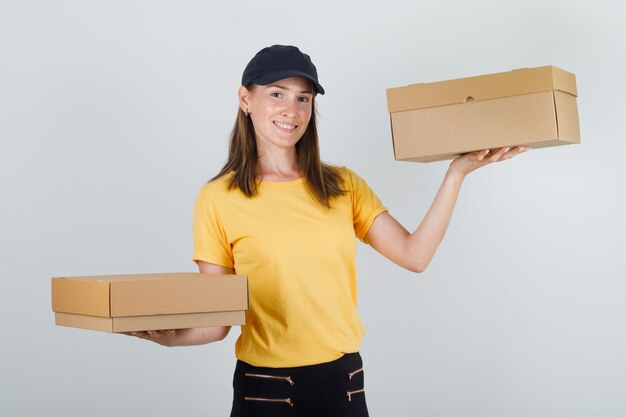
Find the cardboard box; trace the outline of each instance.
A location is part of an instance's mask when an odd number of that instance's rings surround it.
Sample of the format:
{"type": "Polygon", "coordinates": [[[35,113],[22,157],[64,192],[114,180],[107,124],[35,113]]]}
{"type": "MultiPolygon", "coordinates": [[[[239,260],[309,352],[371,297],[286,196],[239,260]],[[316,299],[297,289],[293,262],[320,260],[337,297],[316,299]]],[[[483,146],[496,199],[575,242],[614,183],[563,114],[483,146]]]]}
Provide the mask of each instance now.
{"type": "Polygon", "coordinates": [[[417,84],[387,90],[387,99],[391,122],[395,160],[428,162],[453,158],[464,153],[485,149],[519,146],[537,148],[568,144],[580,143],[580,135],[576,100],[577,94],[575,75],[552,66],[515,70],[507,72],[431,83],[417,84]]]}
{"type": "Polygon", "coordinates": [[[57,325],[110,332],[118,332],[233,325],[245,324],[245,312],[248,308],[248,294],[247,277],[232,275],[214,275],[198,273],[160,273],[150,274],[118,275],[52,278],[52,308],[55,313],[55,321],[57,325]]]}

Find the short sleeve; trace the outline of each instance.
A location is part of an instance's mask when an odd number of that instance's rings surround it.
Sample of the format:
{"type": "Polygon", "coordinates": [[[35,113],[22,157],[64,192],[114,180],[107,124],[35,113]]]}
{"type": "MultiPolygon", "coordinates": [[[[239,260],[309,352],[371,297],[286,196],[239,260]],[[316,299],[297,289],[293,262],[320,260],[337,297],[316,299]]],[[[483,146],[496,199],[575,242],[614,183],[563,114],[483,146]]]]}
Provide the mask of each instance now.
{"type": "Polygon", "coordinates": [[[376,217],[387,210],[374,192],[364,180],[352,171],[346,168],[350,190],[355,234],[360,240],[366,243],[365,236],[376,217]]]}
{"type": "Polygon", "coordinates": [[[193,236],[194,248],[193,261],[203,261],[231,268],[233,265],[233,257],[231,248],[218,212],[208,190],[204,186],[200,191],[197,197],[194,209],[193,218],[193,236]]]}

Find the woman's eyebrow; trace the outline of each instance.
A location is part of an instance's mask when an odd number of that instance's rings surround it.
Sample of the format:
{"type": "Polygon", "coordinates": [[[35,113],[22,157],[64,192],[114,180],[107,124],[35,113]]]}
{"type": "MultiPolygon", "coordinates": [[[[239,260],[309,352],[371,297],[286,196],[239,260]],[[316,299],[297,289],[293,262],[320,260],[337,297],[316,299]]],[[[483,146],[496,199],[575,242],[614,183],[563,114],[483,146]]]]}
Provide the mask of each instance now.
{"type": "MultiPolygon", "coordinates": [[[[288,87],[280,85],[281,84],[271,84],[267,87],[275,87],[284,90],[290,91],[290,89],[288,87]]],[[[313,94],[313,91],[311,90],[304,90],[299,93],[312,94],[313,94]]]]}

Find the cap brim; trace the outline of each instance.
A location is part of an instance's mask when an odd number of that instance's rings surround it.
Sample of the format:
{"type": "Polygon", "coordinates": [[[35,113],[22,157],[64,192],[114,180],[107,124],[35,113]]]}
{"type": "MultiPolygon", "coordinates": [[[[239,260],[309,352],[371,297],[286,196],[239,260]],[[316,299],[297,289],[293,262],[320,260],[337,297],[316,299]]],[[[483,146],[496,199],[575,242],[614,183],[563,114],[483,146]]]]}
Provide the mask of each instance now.
{"type": "Polygon", "coordinates": [[[251,81],[251,84],[267,85],[276,81],[287,78],[292,77],[302,77],[308,80],[312,83],[314,88],[318,94],[325,94],[323,87],[314,79],[310,75],[300,71],[290,70],[283,71],[274,72],[270,74],[266,74],[262,77],[257,78],[251,81]]]}

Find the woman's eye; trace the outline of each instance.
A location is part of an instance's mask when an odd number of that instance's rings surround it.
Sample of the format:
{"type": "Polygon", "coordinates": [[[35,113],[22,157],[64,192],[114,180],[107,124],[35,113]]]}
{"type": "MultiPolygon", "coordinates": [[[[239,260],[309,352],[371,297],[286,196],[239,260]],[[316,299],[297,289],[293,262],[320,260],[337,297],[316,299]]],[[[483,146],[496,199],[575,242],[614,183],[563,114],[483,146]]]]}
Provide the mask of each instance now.
{"type": "Polygon", "coordinates": [[[309,98],[305,96],[301,97],[300,97],[299,101],[303,103],[305,103],[309,102],[309,98]]]}
{"type": "Polygon", "coordinates": [[[275,92],[271,93],[272,98],[273,97],[277,97],[277,98],[281,97],[281,93],[279,92],[275,92]]]}

